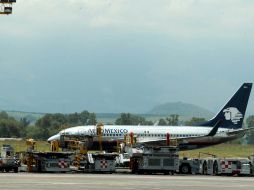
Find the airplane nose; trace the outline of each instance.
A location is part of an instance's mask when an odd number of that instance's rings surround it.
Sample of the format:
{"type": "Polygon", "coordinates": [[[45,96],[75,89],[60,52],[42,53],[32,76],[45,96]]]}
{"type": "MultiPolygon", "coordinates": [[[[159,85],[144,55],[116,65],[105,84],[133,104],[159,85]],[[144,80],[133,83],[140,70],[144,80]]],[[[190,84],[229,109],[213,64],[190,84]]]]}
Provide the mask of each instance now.
{"type": "Polygon", "coordinates": [[[58,134],[54,135],[47,139],[49,140],[46,141],[50,142],[56,140],[60,140],[60,136],[61,135],[58,134]]]}

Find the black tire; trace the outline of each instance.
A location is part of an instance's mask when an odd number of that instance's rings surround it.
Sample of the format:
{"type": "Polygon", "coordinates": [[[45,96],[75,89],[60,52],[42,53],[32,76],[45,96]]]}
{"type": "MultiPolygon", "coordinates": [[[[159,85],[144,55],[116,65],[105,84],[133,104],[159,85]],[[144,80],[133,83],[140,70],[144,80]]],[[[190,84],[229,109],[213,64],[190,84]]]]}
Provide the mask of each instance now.
{"type": "Polygon", "coordinates": [[[14,167],[16,168],[13,168],[14,173],[18,173],[18,167],[14,167]]]}
{"type": "Polygon", "coordinates": [[[189,165],[188,164],[185,164],[181,165],[180,169],[180,173],[185,174],[190,174],[191,173],[191,169],[189,165]]]}
{"type": "Polygon", "coordinates": [[[254,168],[251,162],[249,163],[250,165],[250,176],[253,176],[254,175],[253,168],[254,168]]]}
{"type": "Polygon", "coordinates": [[[207,175],[207,169],[208,171],[206,160],[203,164],[202,173],[203,175],[207,175]]]}
{"type": "Polygon", "coordinates": [[[213,165],[213,175],[218,175],[218,164],[216,160],[213,165]]]}
{"type": "Polygon", "coordinates": [[[5,172],[7,173],[11,170],[9,168],[5,168],[5,172]]]}

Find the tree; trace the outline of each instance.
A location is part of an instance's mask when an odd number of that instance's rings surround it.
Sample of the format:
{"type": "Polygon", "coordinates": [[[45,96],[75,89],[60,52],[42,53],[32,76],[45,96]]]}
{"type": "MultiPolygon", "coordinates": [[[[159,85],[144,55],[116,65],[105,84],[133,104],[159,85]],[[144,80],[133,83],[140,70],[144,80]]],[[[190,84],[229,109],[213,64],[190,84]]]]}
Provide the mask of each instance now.
{"type": "Polygon", "coordinates": [[[8,117],[10,116],[5,112],[0,112],[0,137],[8,137],[6,138],[15,137],[21,137],[22,127],[21,129],[22,123],[16,120],[12,117],[8,117]]]}
{"type": "Polygon", "coordinates": [[[82,111],[80,114],[80,121],[83,125],[87,125],[89,121],[90,113],[87,111],[82,111]]]}
{"type": "Polygon", "coordinates": [[[120,116],[120,118],[117,118],[115,122],[116,125],[131,125],[132,121],[131,120],[131,114],[129,113],[122,113],[120,116]]]}
{"type": "Polygon", "coordinates": [[[175,114],[171,114],[170,116],[166,118],[167,124],[167,125],[174,126],[178,125],[179,117],[179,115],[175,114]]]}
{"type": "Polygon", "coordinates": [[[39,139],[44,139],[42,138],[43,134],[42,136],[43,131],[42,133],[42,128],[36,127],[38,126],[31,125],[26,128],[26,132],[25,135],[26,133],[26,138],[39,139]]]}
{"type": "Polygon", "coordinates": [[[89,116],[89,118],[87,122],[86,121],[87,125],[96,125],[97,123],[96,114],[94,113],[90,113],[89,116]]]}
{"type": "Polygon", "coordinates": [[[122,113],[119,118],[116,119],[115,124],[118,125],[153,125],[153,122],[152,121],[148,121],[143,117],[138,116],[130,114],[131,113],[122,113]]]}
{"type": "Polygon", "coordinates": [[[23,128],[24,126],[24,128],[27,127],[30,123],[30,121],[26,118],[22,118],[21,117],[20,122],[23,128]]]}
{"type": "Polygon", "coordinates": [[[8,137],[6,138],[15,137],[20,137],[21,126],[19,122],[12,118],[8,118],[10,119],[1,119],[0,122],[0,136],[3,137],[8,137]]]}
{"type": "MultiPolygon", "coordinates": [[[[80,113],[62,114],[59,113],[55,114],[46,114],[45,116],[36,121],[35,127],[36,127],[40,128],[33,131],[38,132],[39,130],[41,134],[39,137],[41,139],[46,139],[50,136],[55,134],[61,130],[66,128],[75,126],[80,125],[95,125],[97,122],[95,113],[90,113],[86,111],[84,111],[80,113]]],[[[35,133],[36,137],[38,137],[39,136],[35,133]]]]}
{"type": "Polygon", "coordinates": [[[8,119],[9,118],[8,114],[4,111],[3,111],[1,112],[0,113],[0,119],[8,119]]]}
{"type": "MultiPolygon", "coordinates": [[[[252,130],[250,130],[246,136],[247,143],[250,144],[254,144],[254,131],[252,130]]],[[[246,120],[246,124],[248,128],[254,127],[254,115],[249,116],[246,120]]]]}
{"type": "Polygon", "coordinates": [[[161,118],[159,121],[158,126],[166,126],[167,125],[167,121],[166,120],[161,118]]]}
{"type": "Polygon", "coordinates": [[[81,125],[80,119],[81,120],[80,118],[80,114],[76,113],[74,113],[72,114],[67,115],[68,121],[69,124],[74,125],[81,125]]]}
{"type": "Polygon", "coordinates": [[[56,114],[47,114],[43,116],[45,117],[40,118],[35,124],[36,127],[40,129],[34,131],[40,131],[40,135],[38,136],[36,133],[36,137],[40,139],[46,139],[50,136],[55,134],[58,132],[59,132],[63,125],[67,123],[67,119],[65,115],[63,114],[58,113],[56,114]]]}

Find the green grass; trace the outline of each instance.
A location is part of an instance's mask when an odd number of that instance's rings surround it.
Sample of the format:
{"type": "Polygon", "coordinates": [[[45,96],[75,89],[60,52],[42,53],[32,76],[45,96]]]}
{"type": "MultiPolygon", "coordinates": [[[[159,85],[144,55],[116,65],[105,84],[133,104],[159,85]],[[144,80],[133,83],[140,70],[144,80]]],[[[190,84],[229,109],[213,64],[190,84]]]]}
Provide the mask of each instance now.
{"type": "MultiPolygon", "coordinates": [[[[216,155],[218,157],[246,157],[254,154],[254,145],[248,145],[230,144],[219,144],[221,145],[212,146],[207,148],[199,149],[188,151],[184,151],[180,152],[180,156],[195,157],[199,157],[199,152],[206,153],[208,153],[216,155]]],[[[201,157],[209,157],[209,155],[202,154],[201,157]]]]}
{"type": "MultiPolygon", "coordinates": [[[[0,141],[0,146],[1,148],[3,144],[8,144],[12,146],[14,148],[15,152],[22,152],[27,150],[27,148],[26,141],[0,141]]],[[[35,145],[35,149],[38,151],[50,151],[50,144],[48,142],[44,141],[37,141],[35,145]]]]}

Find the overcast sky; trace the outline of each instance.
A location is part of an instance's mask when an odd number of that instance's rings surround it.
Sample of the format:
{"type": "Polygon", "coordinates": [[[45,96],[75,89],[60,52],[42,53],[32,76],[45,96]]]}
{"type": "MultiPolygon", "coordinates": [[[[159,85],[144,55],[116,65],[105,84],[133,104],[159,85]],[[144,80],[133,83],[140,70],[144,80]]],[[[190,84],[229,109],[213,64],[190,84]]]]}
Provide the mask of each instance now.
{"type": "MultiPolygon", "coordinates": [[[[18,0],[13,7],[13,15],[0,17],[0,109],[42,112],[79,112],[85,110],[93,112],[123,112],[144,113],[150,110],[153,106],[163,103],[180,101],[198,105],[215,112],[226,103],[243,82],[254,82],[254,1],[249,0],[116,0],[18,0]]],[[[250,98],[248,112],[254,113],[254,91],[250,98]]]]}

